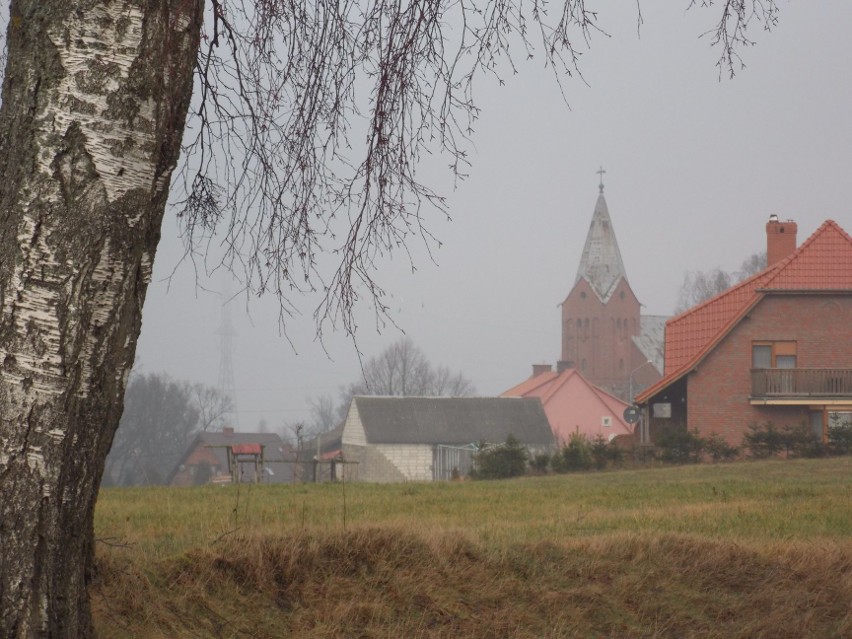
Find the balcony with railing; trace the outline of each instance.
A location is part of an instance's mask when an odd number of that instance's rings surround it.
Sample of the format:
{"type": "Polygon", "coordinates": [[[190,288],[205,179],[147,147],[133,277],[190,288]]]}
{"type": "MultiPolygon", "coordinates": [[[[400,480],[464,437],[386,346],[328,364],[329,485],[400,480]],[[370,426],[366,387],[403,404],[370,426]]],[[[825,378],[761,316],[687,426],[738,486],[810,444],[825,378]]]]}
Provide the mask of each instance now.
{"type": "Polygon", "coordinates": [[[795,368],[787,369],[751,369],[753,399],[797,399],[801,398],[852,399],[852,369],[823,368],[819,369],[810,368],[804,369],[795,368]]]}

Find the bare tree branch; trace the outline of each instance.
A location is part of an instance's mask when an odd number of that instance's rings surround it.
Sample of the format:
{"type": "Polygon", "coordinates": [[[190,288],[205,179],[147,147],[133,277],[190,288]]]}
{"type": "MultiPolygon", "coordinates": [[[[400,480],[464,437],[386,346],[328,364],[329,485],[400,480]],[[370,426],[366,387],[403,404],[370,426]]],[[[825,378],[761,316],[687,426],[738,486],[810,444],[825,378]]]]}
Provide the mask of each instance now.
{"type": "MultiPolygon", "coordinates": [[[[377,265],[392,254],[402,252],[414,268],[408,240],[418,236],[429,253],[437,243],[428,223],[434,214],[449,218],[445,198],[418,179],[417,166],[427,156],[446,158],[451,174],[462,180],[467,169],[469,139],[479,112],[473,95],[476,76],[517,72],[515,55],[531,58],[538,51],[558,81],[579,73],[578,59],[594,33],[607,35],[584,0],[569,0],[553,5],[543,0],[440,1],[342,0],[212,0],[196,72],[198,90],[185,141],[179,209],[187,249],[213,269],[220,263],[239,274],[250,294],[275,293],[281,301],[281,324],[295,312],[294,295],[317,291],[323,299],[313,314],[318,332],[339,324],[351,335],[357,330],[352,311],[360,298],[374,302],[380,326],[387,320],[385,292],[376,277],[377,265]],[[334,255],[334,264],[321,263],[322,254],[334,255]]],[[[776,0],[691,0],[688,7],[721,5],[721,18],[710,34],[721,51],[719,65],[733,75],[741,47],[752,45],[746,28],[755,21],[768,29],[778,23],[776,0]]],[[[637,29],[644,20],[637,0],[637,29]]]]}
{"type": "Polygon", "coordinates": [[[240,273],[251,293],[274,292],[282,301],[282,320],[295,310],[290,301],[296,292],[318,291],[324,299],[315,312],[318,332],[339,321],[347,332],[354,334],[353,307],[362,296],[375,302],[379,315],[385,315],[384,290],[374,277],[378,261],[400,250],[410,259],[407,239],[417,235],[428,249],[437,243],[427,224],[426,209],[448,217],[445,199],[417,178],[417,164],[427,155],[444,156],[453,174],[462,178],[468,162],[467,146],[478,112],[473,99],[473,81],[478,73],[498,76],[498,62],[505,62],[514,73],[513,50],[531,56],[537,45],[556,72],[576,73],[578,56],[575,39],[585,46],[598,18],[581,0],[568,0],[551,18],[548,3],[505,0],[483,3],[470,0],[413,2],[316,0],[306,3],[287,0],[214,0],[210,6],[207,28],[196,71],[199,90],[186,138],[179,207],[188,249],[240,273]],[[336,266],[320,268],[318,257],[325,252],[336,256],[336,266]],[[537,25],[537,44],[530,39],[529,25],[537,25]],[[362,153],[351,152],[358,140],[362,153]]]}
{"type": "Polygon", "coordinates": [[[767,31],[775,27],[778,22],[779,7],[776,0],[690,0],[690,9],[697,5],[705,9],[719,4],[722,8],[721,16],[714,29],[709,30],[702,35],[711,37],[711,45],[719,48],[720,56],[717,62],[720,76],[725,73],[733,79],[737,69],[745,68],[745,64],[739,52],[744,48],[754,45],[755,41],[748,35],[748,27],[752,24],[760,25],[767,31]]]}
{"type": "Polygon", "coordinates": [[[674,312],[679,314],[723,292],[732,286],[763,270],[766,266],[767,258],[765,252],[758,252],[746,258],[742,263],[737,271],[729,272],[724,271],[718,267],[708,271],[689,271],[685,273],[674,312]]]}

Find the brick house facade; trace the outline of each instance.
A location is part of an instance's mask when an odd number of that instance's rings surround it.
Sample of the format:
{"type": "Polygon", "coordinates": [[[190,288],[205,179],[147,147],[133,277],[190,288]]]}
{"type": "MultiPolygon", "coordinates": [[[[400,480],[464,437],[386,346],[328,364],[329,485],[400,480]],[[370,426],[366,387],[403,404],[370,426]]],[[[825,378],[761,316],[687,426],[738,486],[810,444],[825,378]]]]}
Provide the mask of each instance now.
{"type": "Polygon", "coordinates": [[[703,437],[715,432],[734,445],[740,445],[749,425],[771,422],[780,427],[805,423],[812,428],[817,439],[827,438],[831,414],[852,412],[852,238],[832,220],[826,222],[796,250],[796,224],[772,219],[767,225],[768,267],[763,271],[669,321],[666,330],[666,375],[662,380],[636,397],[649,427],[644,436],[652,440],[663,428],[674,427],[696,429],[703,437]]]}

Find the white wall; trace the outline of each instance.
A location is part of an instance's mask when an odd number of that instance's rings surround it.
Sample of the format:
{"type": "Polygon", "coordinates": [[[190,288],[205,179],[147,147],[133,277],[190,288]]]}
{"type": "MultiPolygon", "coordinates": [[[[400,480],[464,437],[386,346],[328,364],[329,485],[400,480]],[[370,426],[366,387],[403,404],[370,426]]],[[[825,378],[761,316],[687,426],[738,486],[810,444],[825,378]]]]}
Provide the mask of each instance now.
{"type": "Polygon", "coordinates": [[[367,438],[358,412],[357,405],[352,401],[349,408],[341,437],[341,441],[342,445],[367,446],[367,438]]]}

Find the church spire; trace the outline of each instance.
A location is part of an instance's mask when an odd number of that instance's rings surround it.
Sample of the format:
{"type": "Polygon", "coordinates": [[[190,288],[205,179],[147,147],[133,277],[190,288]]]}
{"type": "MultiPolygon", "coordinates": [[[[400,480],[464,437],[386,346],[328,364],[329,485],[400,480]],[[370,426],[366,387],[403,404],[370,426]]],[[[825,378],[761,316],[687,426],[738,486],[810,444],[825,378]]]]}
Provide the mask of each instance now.
{"type": "Polygon", "coordinates": [[[602,178],[605,171],[602,167],[596,172],[600,175],[599,193],[575,281],[585,278],[602,301],[607,301],[621,278],[627,278],[604,196],[602,178]]]}

